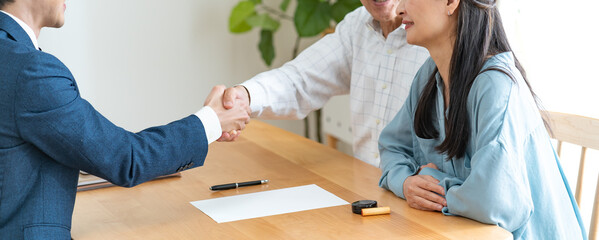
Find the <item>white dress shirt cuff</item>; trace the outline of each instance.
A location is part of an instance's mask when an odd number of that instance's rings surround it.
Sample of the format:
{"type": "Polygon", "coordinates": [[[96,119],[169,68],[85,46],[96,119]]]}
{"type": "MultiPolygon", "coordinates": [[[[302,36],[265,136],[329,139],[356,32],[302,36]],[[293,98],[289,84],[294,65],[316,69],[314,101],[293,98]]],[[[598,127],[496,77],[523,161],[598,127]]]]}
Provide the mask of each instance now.
{"type": "Polygon", "coordinates": [[[252,79],[239,85],[244,86],[247,90],[251,100],[250,101],[251,117],[256,117],[260,115],[267,100],[267,96],[265,91],[257,79],[252,79]]]}
{"type": "Polygon", "coordinates": [[[195,115],[200,119],[204,127],[208,144],[213,142],[220,138],[222,134],[222,130],[219,119],[216,113],[212,108],[208,106],[204,106],[203,108],[198,111],[195,115]]]}

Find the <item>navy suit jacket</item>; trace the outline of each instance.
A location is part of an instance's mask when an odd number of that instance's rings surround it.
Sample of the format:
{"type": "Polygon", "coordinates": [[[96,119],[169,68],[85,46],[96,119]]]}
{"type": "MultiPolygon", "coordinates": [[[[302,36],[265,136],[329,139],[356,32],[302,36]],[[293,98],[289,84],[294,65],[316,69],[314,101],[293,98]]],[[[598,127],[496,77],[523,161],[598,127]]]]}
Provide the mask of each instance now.
{"type": "Polygon", "coordinates": [[[208,149],[208,145],[203,125],[197,116],[192,115],[164,126],[153,127],[134,134],[115,125],[105,118],[80,96],[76,82],[67,67],[52,55],[35,49],[28,35],[12,18],[0,12],[0,239],[70,239],[70,230],[79,170],[85,171],[108,180],[116,185],[131,187],[156,177],[203,165],[208,149]]]}

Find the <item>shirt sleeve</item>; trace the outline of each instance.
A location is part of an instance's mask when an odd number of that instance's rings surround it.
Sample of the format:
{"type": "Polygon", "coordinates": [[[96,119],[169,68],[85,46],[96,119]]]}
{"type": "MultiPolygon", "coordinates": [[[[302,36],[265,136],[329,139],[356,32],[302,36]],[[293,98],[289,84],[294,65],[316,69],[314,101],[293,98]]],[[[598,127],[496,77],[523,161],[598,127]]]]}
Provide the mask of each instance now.
{"type": "Polygon", "coordinates": [[[220,124],[220,121],[216,113],[212,108],[208,106],[204,106],[203,108],[198,111],[195,115],[200,119],[204,126],[205,131],[208,144],[209,144],[217,140],[222,134],[222,128],[220,124]]]}
{"type": "Polygon", "coordinates": [[[259,74],[253,78],[241,84],[247,89],[251,96],[250,107],[252,111],[252,117],[260,117],[276,119],[301,119],[313,110],[321,108],[332,96],[345,94],[349,93],[350,85],[351,57],[352,59],[351,45],[352,23],[356,17],[350,13],[346,18],[337,25],[335,32],[324,37],[306,49],[293,60],[276,69],[259,74]]]}
{"type": "Polygon", "coordinates": [[[469,98],[469,107],[471,127],[475,137],[470,139],[475,148],[474,153],[471,157],[471,171],[465,181],[430,168],[420,174],[432,175],[440,180],[439,184],[445,188],[447,205],[442,211],[445,215],[459,215],[485,223],[497,225],[511,232],[521,228],[528,220],[532,214],[533,207],[524,156],[514,146],[506,147],[505,143],[523,134],[510,131],[515,129],[505,119],[508,109],[512,88],[512,80],[503,74],[486,72],[479,76],[472,87],[469,98]]]}

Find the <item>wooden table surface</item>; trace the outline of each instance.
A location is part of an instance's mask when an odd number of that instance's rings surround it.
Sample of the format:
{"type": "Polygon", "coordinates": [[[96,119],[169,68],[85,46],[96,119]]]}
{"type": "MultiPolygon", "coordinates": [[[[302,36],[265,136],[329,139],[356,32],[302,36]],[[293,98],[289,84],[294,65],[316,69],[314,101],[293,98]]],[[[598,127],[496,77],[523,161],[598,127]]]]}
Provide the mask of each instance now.
{"type": "Polygon", "coordinates": [[[172,178],[151,181],[132,188],[111,187],[81,192],[77,194],[72,226],[72,235],[75,240],[98,239],[512,239],[512,234],[497,226],[487,225],[461,217],[445,216],[438,212],[426,212],[410,208],[404,200],[377,186],[381,171],[375,167],[328,147],[259,121],[252,121],[235,143],[212,143],[204,166],[183,172],[181,178],[172,178]],[[352,213],[350,205],[339,206],[258,218],[224,223],[217,223],[189,203],[193,201],[299,186],[315,184],[349,202],[365,199],[377,200],[380,206],[391,206],[391,215],[384,215],[364,217],[352,213]],[[270,179],[268,184],[215,192],[208,190],[209,186],[223,183],[247,181],[256,179],[270,179]]]}

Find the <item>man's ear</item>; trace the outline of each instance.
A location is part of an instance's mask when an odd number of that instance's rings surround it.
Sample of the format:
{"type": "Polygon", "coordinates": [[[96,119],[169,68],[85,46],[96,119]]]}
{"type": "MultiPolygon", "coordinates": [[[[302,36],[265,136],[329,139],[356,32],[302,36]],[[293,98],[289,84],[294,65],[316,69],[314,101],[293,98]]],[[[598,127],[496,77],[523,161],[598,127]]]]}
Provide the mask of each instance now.
{"type": "Polygon", "coordinates": [[[447,11],[448,15],[453,15],[456,10],[457,12],[458,7],[460,3],[460,0],[447,0],[447,11]]]}

